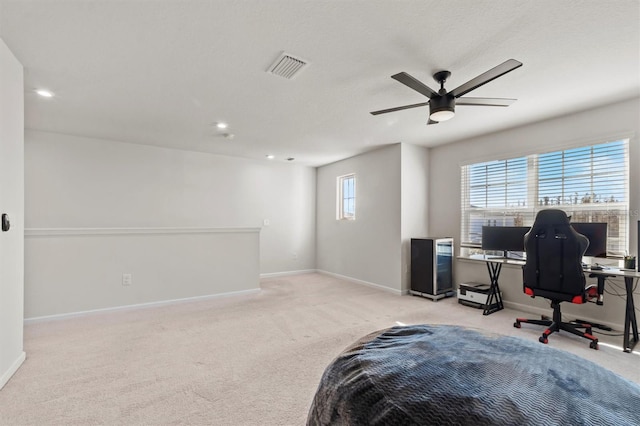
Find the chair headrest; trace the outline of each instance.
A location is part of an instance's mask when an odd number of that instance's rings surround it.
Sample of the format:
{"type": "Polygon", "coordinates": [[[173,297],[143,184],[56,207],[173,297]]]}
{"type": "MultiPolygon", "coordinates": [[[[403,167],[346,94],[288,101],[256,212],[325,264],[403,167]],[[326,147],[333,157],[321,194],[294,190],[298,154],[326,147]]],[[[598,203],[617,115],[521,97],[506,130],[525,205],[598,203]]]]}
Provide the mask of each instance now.
{"type": "Polygon", "coordinates": [[[539,226],[550,225],[569,225],[569,218],[563,210],[557,209],[546,209],[538,212],[535,219],[533,227],[539,226]]]}

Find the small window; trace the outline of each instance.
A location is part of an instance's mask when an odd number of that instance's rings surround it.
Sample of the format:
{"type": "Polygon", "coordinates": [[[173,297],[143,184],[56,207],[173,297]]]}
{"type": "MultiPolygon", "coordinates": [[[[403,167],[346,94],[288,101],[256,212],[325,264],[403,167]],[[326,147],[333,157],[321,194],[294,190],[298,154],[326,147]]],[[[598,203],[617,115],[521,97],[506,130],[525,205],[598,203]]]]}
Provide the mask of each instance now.
{"type": "Polygon", "coordinates": [[[356,181],[355,174],[350,174],[348,175],[340,176],[337,180],[337,192],[338,196],[337,203],[337,220],[355,220],[355,215],[356,181]]]}

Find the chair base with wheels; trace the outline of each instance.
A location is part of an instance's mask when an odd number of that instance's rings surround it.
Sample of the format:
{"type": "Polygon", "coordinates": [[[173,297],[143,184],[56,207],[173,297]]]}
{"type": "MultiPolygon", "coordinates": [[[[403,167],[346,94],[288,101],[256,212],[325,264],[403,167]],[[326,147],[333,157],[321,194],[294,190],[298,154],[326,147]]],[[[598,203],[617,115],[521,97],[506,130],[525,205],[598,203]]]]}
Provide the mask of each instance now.
{"type": "Polygon", "coordinates": [[[585,323],[579,323],[579,324],[564,322],[561,319],[560,302],[552,301],[551,306],[553,309],[553,319],[550,319],[543,317],[539,320],[523,318],[515,318],[514,327],[521,328],[521,323],[527,323],[546,326],[548,327],[543,333],[539,339],[540,343],[548,344],[548,336],[555,332],[559,332],[563,330],[573,334],[590,340],[590,348],[598,350],[598,339],[592,335],[592,328],[591,324],[585,323]],[[579,329],[585,329],[584,332],[579,329]]]}

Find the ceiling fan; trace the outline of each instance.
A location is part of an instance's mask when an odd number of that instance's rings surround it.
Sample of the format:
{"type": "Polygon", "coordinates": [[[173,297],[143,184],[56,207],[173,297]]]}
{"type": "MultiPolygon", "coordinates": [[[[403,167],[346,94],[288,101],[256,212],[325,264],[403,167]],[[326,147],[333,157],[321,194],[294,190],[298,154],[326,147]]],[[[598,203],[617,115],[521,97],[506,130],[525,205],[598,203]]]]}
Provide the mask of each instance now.
{"type": "Polygon", "coordinates": [[[433,76],[440,85],[439,92],[435,91],[407,73],[401,72],[392,76],[392,78],[426,96],[431,100],[425,102],[370,112],[375,115],[429,105],[430,111],[428,125],[433,124],[451,119],[455,114],[455,105],[495,106],[507,107],[517,100],[515,99],[495,98],[461,97],[471,91],[519,67],[524,64],[516,60],[510,59],[456,88],[448,92],[444,88],[444,84],[451,74],[448,70],[436,72],[433,76]]]}

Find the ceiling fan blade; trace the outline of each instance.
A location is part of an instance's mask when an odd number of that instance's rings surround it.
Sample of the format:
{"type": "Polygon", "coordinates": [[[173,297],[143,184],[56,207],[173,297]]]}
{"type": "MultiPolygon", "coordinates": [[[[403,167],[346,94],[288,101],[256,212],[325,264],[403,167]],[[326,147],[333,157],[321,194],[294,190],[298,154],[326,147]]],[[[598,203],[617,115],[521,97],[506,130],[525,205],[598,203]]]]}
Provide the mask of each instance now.
{"type": "Polygon", "coordinates": [[[509,59],[503,63],[476,77],[448,93],[457,98],[501,76],[523,65],[521,62],[513,59],[509,59]]]}
{"type": "Polygon", "coordinates": [[[407,86],[431,99],[435,96],[438,96],[438,93],[410,75],[404,72],[403,71],[390,77],[407,86]]]}
{"type": "Polygon", "coordinates": [[[381,110],[370,112],[370,114],[375,115],[402,110],[407,109],[425,106],[429,104],[429,102],[422,102],[424,103],[420,103],[402,106],[388,109],[381,110]]]}
{"type": "Polygon", "coordinates": [[[468,97],[463,97],[465,98],[460,98],[456,101],[456,105],[468,105],[491,106],[495,106],[506,107],[514,103],[517,99],[501,98],[490,98],[468,97]]]}
{"type": "Polygon", "coordinates": [[[427,125],[438,124],[440,123],[437,121],[436,121],[429,119],[427,123],[427,125]]]}

